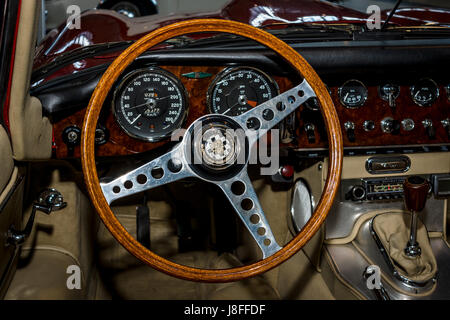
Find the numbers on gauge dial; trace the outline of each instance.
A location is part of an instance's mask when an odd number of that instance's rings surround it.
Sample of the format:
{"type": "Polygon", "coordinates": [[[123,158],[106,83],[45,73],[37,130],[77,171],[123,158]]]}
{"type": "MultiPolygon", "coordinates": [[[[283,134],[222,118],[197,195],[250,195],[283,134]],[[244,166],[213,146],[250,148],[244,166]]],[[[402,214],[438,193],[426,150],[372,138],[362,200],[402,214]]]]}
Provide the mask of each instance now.
{"type": "Polygon", "coordinates": [[[273,98],[279,94],[278,86],[275,81],[262,71],[255,68],[247,67],[240,67],[236,68],[230,68],[226,69],[217,76],[211,85],[208,91],[208,109],[212,113],[224,114],[230,116],[238,116],[244,113],[260,104],[273,98]]]}
{"type": "Polygon", "coordinates": [[[114,113],[117,121],[123,130],[132,137],[148,141],[157,141],[169,136],[172,132],[181,127],[186,117],[187,109],[187,100],[185,90],[180,81],[167,71],[154,68],[156,69],[139,70],[128,75],[123,81],[116,92],[114,102],[114,113]]]}

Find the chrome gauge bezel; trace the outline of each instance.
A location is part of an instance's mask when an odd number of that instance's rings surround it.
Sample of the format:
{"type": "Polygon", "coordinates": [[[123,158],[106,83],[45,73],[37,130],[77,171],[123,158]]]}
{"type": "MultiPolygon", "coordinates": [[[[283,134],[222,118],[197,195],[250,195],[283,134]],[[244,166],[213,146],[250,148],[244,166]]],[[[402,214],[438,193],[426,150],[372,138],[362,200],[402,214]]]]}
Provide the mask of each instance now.
{"type": "Polygon", "coordinates": [[[411,97],[415,104],[421,107],[429,107],[433,105],[436,102],[440,95],[440,92],[438,84],[432,79],[430,78],[422,78],[415,84],[410,87],[410,91],[411,97]],[[415,90],[416,91],[417,84],[422,82],[425,81],[429,81],[432,83],[435,88],[435,93],[434,91],[435,97],[435,99],[433,101],[425,103],[423,103],[415,99],[414,94],[415,90]]]}
{"type": "Polygon", "coordinates": [[[445,90],[447,95],[447,98],[450,102],[450,83],[445,86],[445,90]]]}
{"type": "Polygon", "coordinates": [[[133,138],[143,141],[152,143],[161,141],[171,136],[173,132],[183,127],[187,120],[189,109],[189,102],[187,90],[179,78],[167,70],[157,67],[147,67],[134,70],[126,74],[119,83],[114,91],[111,104],[112,111],[115,119],[120,128],[128,135],[133,138]],[[121,117],[119,117],[116,111],[116,104],[121,95],[124,86],[128,84],[130,79],[144,73],[159,73],[168,78],[176,84],[181,94],[184,101],[180,118],[176,127],[166,133],[156,134],[152,134],[152,136],[143,136],[137,135],[129,130],[122,122],[121,117]]]}
{"type": "Polygon", "coordinates": [[[217,114],[213,109],[212,97],[214,90],[218,82],[219,82],[230,74],[237,71],[242,70],[252,70],[257,73],[259,73],[264,76],[275,89],[275,95],[274,97],[280,94],[280,90],[277,82],[270,76],[265,72],[257,68],[249,66],[238,66],[236,67],[227,67],[218,73],[208,87],[206,100],[207,104],[207,109],[210,114],[217,114]]]}
{"type": "Polygon", "coordinates": [[[351,79],[347,81],[344,84],[338,88],[338,96],[341,104],[345,107],[349,109],[357,109],[365,105],[366,102],[368,98],[368,90],[364,83],[359,80],[355,79],[351,79]],[[350,82],[355,82],[359,84],[364,90],[364,95],[362,98],[361,102],[356,105],[350,105],[345,102],[342,96],[342,91],[346,85],[347,86],[350,82]]]}

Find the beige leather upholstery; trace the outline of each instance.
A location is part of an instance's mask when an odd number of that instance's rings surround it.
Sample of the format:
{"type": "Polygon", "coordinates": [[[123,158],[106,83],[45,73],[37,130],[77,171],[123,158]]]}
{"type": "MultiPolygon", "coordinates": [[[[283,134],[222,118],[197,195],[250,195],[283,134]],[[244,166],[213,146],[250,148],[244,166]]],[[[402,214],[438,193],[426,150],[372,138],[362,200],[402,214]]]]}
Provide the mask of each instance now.
{"type": "MultiPolygon", "coordinates": [[[[31,195],[36,195],[45,187],[55,188],[61,192],[68,204],[63,210],[53,212],[49,215],[37,213],[32,234],[24,245],[19,266],[8,291],[7,299],[81,299],[93,297],[92,289],[96,287],[92,280],[95,276],[93,260],[95,242],[94,238],[98,224],[97,216],[92,210],[88,199],[73,181],[73,175],[70,167],[60,166],[55,163],[48,165],[44,163],[35,163],[30,170],[29,190],[31,195]],[[69,274],[66,274],[67,268],[73,265],[79,266],[83,276],[82,290],[68,290],[66,284],[69,274]]],[[[24,221],[30,213],[31,208],[27,208],[24,221]]]]}
{"type": "Polygon", "coordinates": [[[433,278],[437,271],[437,263],[435,258],[428,238],[428,234],[426,229],[422,222],[418,219],[417,234],[417,239],[422,251],[421,255],[413,258],[406,256],[404,249],[408,241],[410,232],[410,215],[399,213],[387,213],[376,216],[373,220],[373,228],[400,274],[413,281],[418,282],[425,282],[433,278]]]}
{"type": "Polygon", "coordinates": [[[50,247],[48,248],[39,248],[34,251],[27,250],[24,253],[26,258],[23,266],[17,270],[6,296],[5,300],[78,300],[86,297],[86,287],[84,279],[82,274],[81,281],[81,290],[72,290],[67,287],[67,279],[71,275],[67,273],[68,266],[79,265],[79,263],[70,253],[50,247]]]}
{"type": "Polygon", "coordinates": [[[0,126],[0,161],[1,165],[0,176],[0,193],[3,191],[10,179],[12,174],[14,165],[11,146],[9,138],[4,128],[0,126]]]}
{"type": "Polygon", "coordinates": [[[9,117],[14,157],[18,160],[25,160],[48,159],[51,155],[52,133],[52,128],[49,120],[42,115],[42,106],[38,98],[30,97],[29,93],[32,64],[35,51],[36,37],[41,1],[31,0],[23,0],[21,7],[20,22],[19,26],[13,73],[10,102],[9,117]]]}

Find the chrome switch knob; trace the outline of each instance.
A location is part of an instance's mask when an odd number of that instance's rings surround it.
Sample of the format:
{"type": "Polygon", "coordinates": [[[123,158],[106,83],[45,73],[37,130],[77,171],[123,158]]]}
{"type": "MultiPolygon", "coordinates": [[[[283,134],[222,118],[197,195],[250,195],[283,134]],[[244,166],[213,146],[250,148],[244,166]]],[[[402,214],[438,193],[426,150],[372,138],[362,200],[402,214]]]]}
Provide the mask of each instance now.
{"type": "Polygon", "coordinates": [[[450,119],[448,118],[443,120],[442,119],[441,123],[444,128],[445,129],[446,129],[447,134],[450,139],[450,119]]]}
{"type": "Polygon", "coordinates": [[[364,120],[363,127],[366,132],[367,132],[371,131],[375,129],[375,122],[371,120],[366,120],[365,122],[364,120]]]}
{"type": "Polygon", "coordinates": [[[381,121],[381,128],[384,133],[395,134],[399,134],[400,130],[400,122],[391,118],[386,118],[381,121]]]}
{"type": "Polygon", "coordinates": [[[413,130],[415,128],[415,124],[413,120],[409,118],[405,119],[401,122],[403,130],[408,132],[413,130]]]}

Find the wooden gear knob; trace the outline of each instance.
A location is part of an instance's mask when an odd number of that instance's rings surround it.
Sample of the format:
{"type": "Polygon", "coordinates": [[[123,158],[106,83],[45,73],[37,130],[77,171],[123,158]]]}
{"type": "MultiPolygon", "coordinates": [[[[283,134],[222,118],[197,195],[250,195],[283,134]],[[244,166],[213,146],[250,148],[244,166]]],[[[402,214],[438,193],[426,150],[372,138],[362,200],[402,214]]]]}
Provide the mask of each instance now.
{"type": "Polygon", "coordinates": [[[403,185],[405,201],[406,208],[410,211],[419,212],[423,210],[425,206],[427,198],[428,193],[430,189],[430,185],[428,181],[422,177],[416,176],[411,176],[406,179],[403,185]]]}

